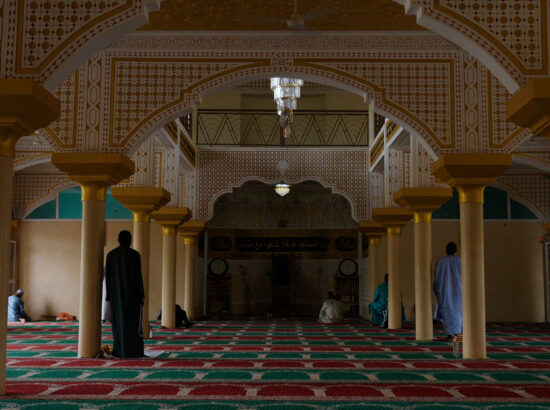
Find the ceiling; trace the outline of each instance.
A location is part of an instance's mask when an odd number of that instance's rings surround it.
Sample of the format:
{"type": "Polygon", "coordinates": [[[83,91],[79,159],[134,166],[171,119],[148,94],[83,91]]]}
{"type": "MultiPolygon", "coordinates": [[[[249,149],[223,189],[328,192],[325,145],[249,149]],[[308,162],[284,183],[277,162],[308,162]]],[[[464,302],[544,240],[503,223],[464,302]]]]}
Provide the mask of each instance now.
{"type": "MultiPolygon", "coordinates": [[[[291,15],[294,8],[294,0],[164,0],[159,11],[150,13],[150,22],[140,30],[201,31],[246,31],[250,30],[271,31],[293,31],[286,26],[286,21],[291,15]]],[[[309,30],[332,31],[368,31],[391,30],[424,30],[416,22],[415,16],[406,16],[402,6],[390,0],[298,0],[298,12],[302,15],[314,14],[316,17],[305,22],[309,30]]]]}

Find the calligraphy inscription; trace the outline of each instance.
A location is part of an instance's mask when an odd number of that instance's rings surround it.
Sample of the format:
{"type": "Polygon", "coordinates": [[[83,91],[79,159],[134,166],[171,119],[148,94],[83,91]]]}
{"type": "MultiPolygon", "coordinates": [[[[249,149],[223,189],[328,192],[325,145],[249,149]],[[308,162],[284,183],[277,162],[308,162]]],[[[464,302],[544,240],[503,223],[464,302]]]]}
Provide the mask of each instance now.
{"type": "Polygon", "coordinates": [[[355,250],[357,243],[356,239],[352,237],[339,237],[335,239],[334,244],[336,250],[343,251],[351,251],[355,250]]]}
{"type": "Polygon", "coordinates": [[[330,240],[325,237],[242,237],[237,239],[237,249],[242,252],[292,252],[325,251],[329,249],[330,245],[330,240]]]}
{"type": "Polygon", "coordinates": [[[226,236],[216,236],[212,238],[211,238],[209,242],[210,246],[210,249],[214,251],[226,251],[232,248],[232,239],[226,236]]]}

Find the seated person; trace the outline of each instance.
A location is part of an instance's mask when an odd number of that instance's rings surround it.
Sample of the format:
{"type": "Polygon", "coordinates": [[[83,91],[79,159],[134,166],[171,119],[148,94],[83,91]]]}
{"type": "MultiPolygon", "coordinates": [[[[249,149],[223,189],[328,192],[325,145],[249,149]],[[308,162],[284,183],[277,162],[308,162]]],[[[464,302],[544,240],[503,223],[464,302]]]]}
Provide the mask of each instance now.
{"type": "MultiPolygon", "coordinates": [[[[378,286],[375,291],[373,297],[373,301],[368,306],[370,312],[372,316],[371,322],[373,326],[387,327],[387,323],[388,295],[388,274],[385,274],[384,279],[385,281],[378,286]]],[[[402,320],[406,322],[403,303],[402,305],[402,320]]]]}
{"type": "MultiPolygon", "coordinates": [[[[183,326],[187,328],[188,328],[192,327],[193,323],[188,319],[186,312],[182,309],[180,305],[176,304],[175,307],[175,316],[176,328],[182,327],[183,326]]],[[[161,320],[162,316],[162,308],[157,316],[157,320],[161,320]]]]}
{"type": "Polygon", "coordinates": [[[14,295],[9,296],[8,301],[8,322],[18,322],[23,323],[31,321],[31,318],[25,313],[24,308],[24,302],[22,301],[22,297],[24,293],[20,288],[14,295]]]}
{"type": "Polygon", "coordinates": [[[344,316],[343,311],[343,306],[341,302],[337,300],[333,292],[329,291],[328,294],[328,299],[324,303],[319,314],[319,322],[326,324],[336,323],[343,320],[344,316]]]}

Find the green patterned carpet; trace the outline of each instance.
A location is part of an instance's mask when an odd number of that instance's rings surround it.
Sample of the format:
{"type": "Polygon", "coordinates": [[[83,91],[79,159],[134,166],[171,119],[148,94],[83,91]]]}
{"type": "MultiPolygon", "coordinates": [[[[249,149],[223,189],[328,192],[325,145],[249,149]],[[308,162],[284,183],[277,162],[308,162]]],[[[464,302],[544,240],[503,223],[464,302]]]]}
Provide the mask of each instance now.
{"type": "MultiPolygon", "coordinates": [[[[306,320],[203,321],[190,329],[162,330],[155,324],[153,339],[146,341],[146,349],[164,352],[159,357],[130,360],[76,359],[78,324],[42,322],[13,326],[8,328],[7,397],[0,399],[0,408],[99,408],[103,409],[124,408],[263,409],[312,409],[323,408],[346,409],[379,408],[550,408],[550,327],[545,325],[500,324],[488,326],[488,360],[480,361],[457,360],[453,357],[451,344],[444,342],[415,342],[413,327],[392,331],[371,327],[368,322],[358,321],[329,326],[306,320]]],[[[112,343],[109,325],[103,327],[103,343],[112,343]]]]}

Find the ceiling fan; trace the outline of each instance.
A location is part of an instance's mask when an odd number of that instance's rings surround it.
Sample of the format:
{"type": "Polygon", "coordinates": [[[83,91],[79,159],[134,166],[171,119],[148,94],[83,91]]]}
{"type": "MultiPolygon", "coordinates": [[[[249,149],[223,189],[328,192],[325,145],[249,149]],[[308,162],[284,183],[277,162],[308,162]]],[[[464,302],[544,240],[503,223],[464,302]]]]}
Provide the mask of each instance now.
{"type": "Polygon", "coordinates": [[[305,23],[306,22],[320,17],[325,13],[321,10],[315,10],[305,14],[301,15],[298,11],[298,0],[294,0],[294,9],[293,13],[290,18],[286,20],[286,25],[290,28],[294,30],[309,30],[305,23]]]}

